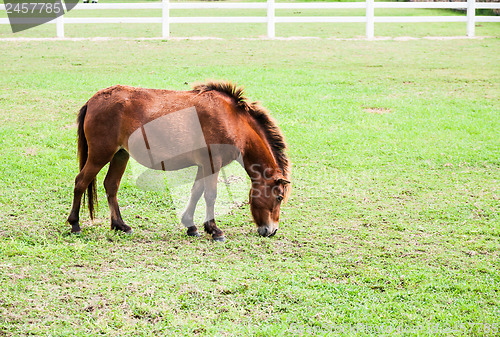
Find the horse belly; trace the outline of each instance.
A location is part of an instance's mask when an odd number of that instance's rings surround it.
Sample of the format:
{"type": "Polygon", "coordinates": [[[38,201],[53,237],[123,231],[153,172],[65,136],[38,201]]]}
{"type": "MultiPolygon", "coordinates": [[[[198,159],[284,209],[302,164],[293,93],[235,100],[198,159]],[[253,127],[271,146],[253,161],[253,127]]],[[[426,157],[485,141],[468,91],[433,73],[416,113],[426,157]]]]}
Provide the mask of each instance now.
{"type": "Polygon", "coordinates": [[[209,153],[195,107],[192,107],[165,115],[143,125],[132,133],[128,141],[128,149],[132,157],[142,165],[152,169],[163,170],[176,170],[195,165],[203,166],[210,165],[210,160],[209,153]]]}

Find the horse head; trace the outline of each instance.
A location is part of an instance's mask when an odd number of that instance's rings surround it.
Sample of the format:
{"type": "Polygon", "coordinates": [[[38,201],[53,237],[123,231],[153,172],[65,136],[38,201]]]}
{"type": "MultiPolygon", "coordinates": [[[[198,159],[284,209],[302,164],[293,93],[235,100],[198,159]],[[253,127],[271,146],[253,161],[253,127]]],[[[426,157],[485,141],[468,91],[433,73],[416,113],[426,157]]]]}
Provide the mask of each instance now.
{"type": "Polygon", "coordinates": [[[266,169],[263,175],[256,179],[252,179],[252,185],[249,196],[251,213],[258,228],[258,232],[261,236],[268,237],[275,235],[279,226],[280,207],[283,201],[286,200],[288,194],[290,181],[286,178],[283,175],[279,170],[268,174],[266,169]]]}

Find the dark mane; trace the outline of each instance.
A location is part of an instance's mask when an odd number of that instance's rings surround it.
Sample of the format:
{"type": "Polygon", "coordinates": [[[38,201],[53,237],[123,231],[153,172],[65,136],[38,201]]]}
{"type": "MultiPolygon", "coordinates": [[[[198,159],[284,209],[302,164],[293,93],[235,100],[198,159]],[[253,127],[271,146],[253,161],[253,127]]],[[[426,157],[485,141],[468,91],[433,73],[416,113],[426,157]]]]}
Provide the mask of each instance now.
{"type": "Polygon", "coordinates": [[[289,160],[285,153],[287,146],[283,136],[275,121],[270,115],[266,109],[256,102],[249,102],[244,93],[244,88],[228,81],[210,81],[208,82],[194,85],[192,89],[201,93],[208,91],[214,90],[225,94],[233,99],[236,106],[241,110],[249,114],[262,129],[269,144],[276,161],[286,179],[290,179],[290,165],[289,160]]]}

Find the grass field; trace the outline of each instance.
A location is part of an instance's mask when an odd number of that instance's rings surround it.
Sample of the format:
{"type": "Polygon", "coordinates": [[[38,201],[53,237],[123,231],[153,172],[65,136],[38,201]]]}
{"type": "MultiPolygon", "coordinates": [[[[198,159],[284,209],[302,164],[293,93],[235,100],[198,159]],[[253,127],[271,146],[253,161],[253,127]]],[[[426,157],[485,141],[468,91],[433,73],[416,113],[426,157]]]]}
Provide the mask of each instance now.
{"type": "Polygon", "coordinates": [[[387,41],[277,40],[31,41],[1,42],[0,95],[0,335],[109,336],[203,335],[210,336],[313,336],[378,335],[380,331],[397,335],[495,336],[499,335],[500,168],[500,99],[499,38],[484,39],[387,41]],[[75,120],[78,109],[99,89],[118,83],[145,87],[187,89],[189,83],[206,79],[230,79],[246,86],[248,96],[269,108],[288,139],[293,167],[293,192],[290,200],[282,209],[280,233],[271,239],[258,237],[246,205],[218,219],[229,240],[223,245],[208,238],[187,238],[164,192],[138,190],[131,167],[125,174],[119,199],[125,221],[135,229],[132,236],[110,232],[101,172],[99,179],[100,208],[93,224],[82,211],[82,236],[71,236],[65,220],[69,211],[74,178],[77,173],[75,120]]]}

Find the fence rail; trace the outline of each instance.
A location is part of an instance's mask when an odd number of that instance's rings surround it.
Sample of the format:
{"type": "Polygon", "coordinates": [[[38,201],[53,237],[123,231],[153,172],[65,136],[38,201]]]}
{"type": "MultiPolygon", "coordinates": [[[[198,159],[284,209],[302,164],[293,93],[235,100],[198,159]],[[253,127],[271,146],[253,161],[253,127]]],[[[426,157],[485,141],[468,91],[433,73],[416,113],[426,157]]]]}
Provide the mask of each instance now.
{"type": "MultiPolygon", "coordinates": [[[[500,17],[492,16],[476,16],[476,9],[500,9],[500,3],[484,3],[473,0],[467,0],[467,2],[377,2],[370,0],[361,2],[275,3],[275,0],[269,0],[265,3],[211,3],[193,2],[185,3],[163,0],[157,3],[106,3],[88,4],[78,3],[73,10],[146,9],[161,9],[163,14],[159,17],[127,17],[69,18],[62,16],[47,23],[55,23],[57,28],[57,37],[64,38],[64,24],[73,24],[130,23],[151,23],[162,24],[162,37],[169,37],[169,24],[174,23],[267,23],[267,35],[270,39],[275,37],[275,23],[366,23],[366,37],[370,39],[374,37],[374,23],[381,23],[467,22],[467,36],[471,37],[475,36],[475,22],[500,22],[500,17]],[[259,16],[217,17],[212,16],[198,17],[170,17],[170,9],[267,9],[267,16],[259,16]],[[375,16],[374,8],[409,9],[466,9],[467,16],[375,16]],[[276,16],[276,9],[365,9],[365,16],[302,16],[298,17],[276,16]]],[[[0,24],[9,24],[9,19],[0,17],[0,24]]],[[[0,10],[5,10],[5,5],[1,4],[0,10]]]]}

